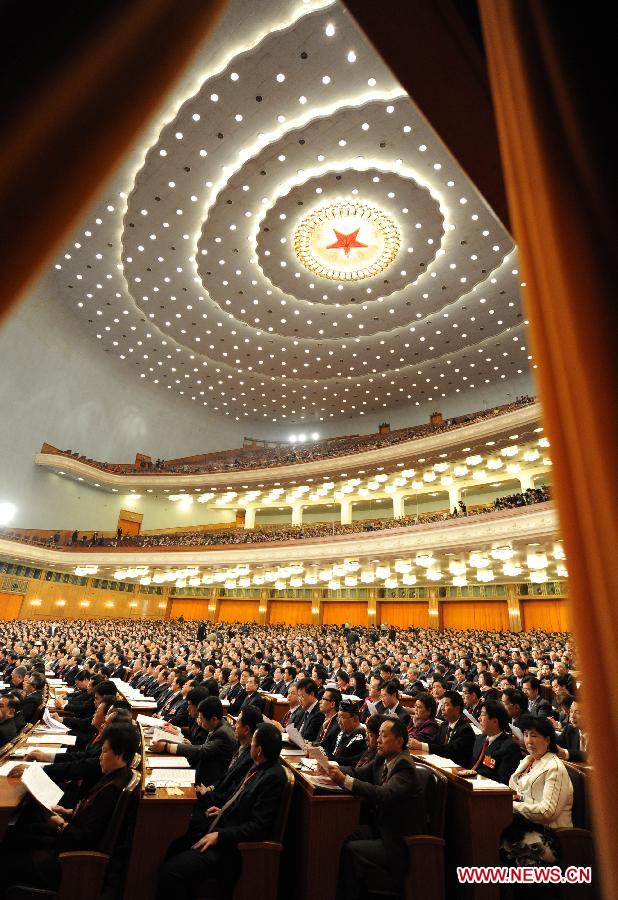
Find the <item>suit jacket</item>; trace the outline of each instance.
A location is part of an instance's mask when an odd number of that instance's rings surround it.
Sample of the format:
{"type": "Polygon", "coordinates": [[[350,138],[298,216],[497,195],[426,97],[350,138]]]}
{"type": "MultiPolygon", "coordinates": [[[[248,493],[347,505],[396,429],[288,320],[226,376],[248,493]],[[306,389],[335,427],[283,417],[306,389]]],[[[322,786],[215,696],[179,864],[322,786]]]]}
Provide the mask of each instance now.
{"type": "Polygon", "coordinates": [[[64,709],[66,715],[80,718],[91,719],[95,710],[94,695],[83,690],[71,695],[64,709]]]}
{"type": "Polygon", "coordinates": [[[279,759],[275,761],[251,768],[245,787],[231,807],[223,813],[217,825],[218,845],[223,849],[235,847],[242,842],[263,841],[273,837],[273,831],[287,779],[284,768],[279,759]]]}
{"type": "Polygon", "coordinates": [[[104,834],[122,791],[130,781],[131,771],[129,767],[125,766],[102,777],[83,797],[67,826],[60,834],[58,840],[58,851],[97,849],[104,834]]]}
{"type": "Polygon", "coordinates": [[[0,722],[0,747],[2,747],[13,739],[17,733],[17,729],[14,717],[5,719],[3,722],[0,722]]]}
{"type": "Polygon", "coordinates": [[[261,690],[270,693],[275,683],[274,679],[271,675],[267,675],[260,679],[259,688],[261,690]]]}
{"type": "Polygon", "coordinates": [[[227,698],[230,704],[229,709],[230,715],[237,716],[247,695],[245,690],[241,684],[237,681],[230,689],[228,693],[227,698]]]}
{"type": "Polygon", "coordinates": [[[355,766],[361,757],[367,750],[366,738],[364,729],[358,728],[348,734],[341,732],[338,733],[336,743],[331,758],[336,761],[342,766],[355,766]]]}
{"type": "Polygon", "coordinates": [[[392,710],[387,710],[383,708],[380,714],[393,716],[391,715],[395,714],[403,722],[406,727],[408,727],[410,723],[412,718],[410,714],[402,704],[398,703],[392,710]]]}
{"type": "Polygon", "coordinates": [[[253,694],[246,694],[240,707],[240,711],[250,705],[255,705],[263,714],[266,703],[264,696],[255,691],[253,694]]]}
{"type": "Polygon", "coordinates": [[[206,785],[216,784],[224,775],[237,748],[237,740],[231,727],[225,720],[213,731],[208,733],[208,737],[204,743],[196,746],[185,744],[176,744],[176,755],[186,757],[192,767],[196,768],[196,782],[206,785]]]}
{"type": "Polygon", "coordinates": [[[547,717],[553,715],[553,710],[550,702],[542,697],[540,695],[538,698],[532,701],[528,700],[528,713],[538,717],[547,717]]]}
{"type": "Polygon", "coordinates": [[[556,736],[556,741],[559,746],[568,751],[569,755],[569,760],[573,762],[587,762],[587,750],[581,749],[581,734],[580,730],[571,724],[567,724],[561,733],[556,736]]]}
{"type": "Polygon", "coordinates": [[[324,720],[324,715],[319,709],[317,701],[309,713],[303,710],[303,716],[299,720],[300,724],[297,726],[302,737],[308,742],[312,742],[318,739],[319,733],[324,720]]]}
{"type": "MultiPolygon", "coordinates": [[[[501,732],[492,742],[486,750],[481,761],[475,769],[479,774],[504,784],[508,785],[511,776],[517,768],[521,760],[521,752],[518,745],[509,733],[501,732]]],[[[473,767],[479,757],[485,743],[485,735],[478,735],[475,740],[469,765],[473,767]]]]}
{"type": "Polygon", "coordinates": [[[449,738],[447,721],[441,725],[434,742],[428,742],[429,752],[450,759],[464,768],[468,767],[475,739],[475,735],[470,725],[463,716],[456,723],[449,738]]]}
{"type": "Polygon", "coordinates": [[[242,747],[236,753],[230,763],[226,772],[216,785],[204,797],[204,808],[207,809],[210,805],[215,805],[220,807],[224,804],[226,799],[234,793],[253,765],[249,747],[242,747]]]}
{"type": "Polygon", "coordinates": [[[360,768],[341,768],[344,773],[353,776],[352,793],[363,798],[370,806],[368,819],[375,838],[381,838],[384,844],[390,869],[399,878],[403,878],[408,862],[408,852],[403,840],[408,835],[423,833],[425,829],[425,813],[423,800],[414,762],[406,749],[393,762],[383,784],[382,779],[385,763],[384,757],[378,756],[369,764],[360,768]]]}
{"type": "Polygon", "coordinates": [[[513,810],[533,822],[550,828],[573,827],[572,817],[573,787],[566,767],[555,753],[547,752],[541,759],[536,761],[532,769],[526,772],[532,758],[526,755],[509,781],[509,787],[522,797],[521,801],[513,800],[513,810]]]}
{"type": "Polygon", "coordinates": [[[317,740],[328,756],[331,758],[338,738],[340,734],[340,729],[337,717],[335,714],[330,720],[327,725],[324,721],[320,729],[317,740]]]}
{"type": "Polygon", "coordinates": [[[22,703],[22,713],[27,724],[28,723],[32,723],[36,721],[37,717],[37,712],[43,701],[41,691],[35,691],[25,697],[22,703]]]}

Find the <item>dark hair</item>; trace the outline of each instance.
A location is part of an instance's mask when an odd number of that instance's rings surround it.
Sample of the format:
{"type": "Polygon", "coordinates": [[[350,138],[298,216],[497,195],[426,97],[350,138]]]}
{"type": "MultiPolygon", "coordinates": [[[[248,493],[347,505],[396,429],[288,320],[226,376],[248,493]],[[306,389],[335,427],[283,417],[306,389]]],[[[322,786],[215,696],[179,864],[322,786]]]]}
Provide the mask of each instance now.
{"type": "Polygon", "coordinates": [[[111,705],[108,711],[111,712],[112,716],[111,722],[116,723],[123,723],[132,724],[132,715],[130,710],[124,707],[116,707],[111,705]]]}
{"type": "Polygon", "coordinates": [[[175,679],[178,684],[181,688],[186,684],[189,679],[187,675],[181,674],[176,674],[175,679]]]}
{"type": "Polygon", "coordinates": [[[317,663],[312,667],[316,674],[316,676],[320,681],[324,681],[327,679],[328,675],[326,668],[322,665],[317,663]]]}
{"type": "Polygon", "coordinates": [[[556,735],[554,727],[550,721],[544,717],[538,717],[530,715],[523,716],[519,726],[522,732],[534,730],[540,735],[549,739],[549,751],[556,753],[557,749],[556,735]]]}
{"type": "Polygon", "coordinates": [[[470,693],[474,693],[477,697],[481,697],[481,691],[480,687],[477,683],[469,681],[465,681],[462,687],[462,691],[465,690],[470,693]]]}
{"type": "Polygon", "coordinates": [[[508,729],[509,721],[509,716],[503,704],[496,700],[487,700],[483,702],[481,709],[484,709],[489,718],[497,720],[501,731],[505,731],[508,729]]]}
{"type": "Polygon", "coordinates": [[[397,737],[402,738],[402,750],[407,746],[408,735],[407,728],[403,721],[397,717],[385,717],[385,721],[391,724],[392,733],[397,737]]]}
{"type": "Polygon", "coordinates": [[[536,676],[530,675],[526,675],[522,680],[522,684],[528,683],[532,689],[538,691],[540,687],[540,680],[536,676]]]}
{"type": "Polygon", "coordinates": [[[221,677],[223,685],[228,683],[231,672],[231,668],[227,667],[222,667],[221,670],[221,677]]]}
{"type": "Polygon", "coordinates": [[[339,710],[342,699],[342,695],[340,691],[336,688],[326,687],[322,699],[329,699],[335,703],[335,709],[339,710]],[[328,698],[324,697],[327,691],[331,696],[328,698]]]}
{"type": "Polygon", "coordinates": [[[79,681],[90,680],[92,677],[91,673],[85,669],[81,669],[75,676],[75,681],[79,681]]]}
{"type": "Polygon", "coordinates": [[[528,700],[525,694],[520,689],[513,687],[503,689],[503,696],[506,696],[512,704],[518,705],[523,712],[527,711],[528,707],[528,700]]]}
{"type": "Polygon", "coordinates": [[[7,706],[9,709],[13,709],[15,714],[21,710],[21,703],[18,697],[10,694],[6,696],[7,702],[7,706]]]}
{"type": "Polygon", "coordinates": [[[46,683],[45,675],[37,671],[32,671],[28,676],[35,690],[40,692],[46,683]]]}
{"type": "Polygon", "coordinates": [[[297,673],[297,669],[293,666],[289,665],[291,666],[286,666],[284,670],[286,672],[291,676],[292,680],[296,679],[297,673]]]}
{"type": "Polygon", "coordinates": [[[199,703],[198,711],[206,721],[214,717],[221,720],[223,717],[223,706],[218,696],[208,696],[199,703]]]}
{"type": "Polygon", "coordinates": [[[115,696],[117,693],[117,689],[115,684],[108,680],[100,682],[95,689],[95,693],[102,697],[105,696],[115,696]]]}
{"type": "Polygon", "coordinates": [[[270,675],[271,671],[271,665],[267,662],[262,661],[259,665],[264,669],[265,669],[267,675],[270,675]]]}
{"type": "Polygon", "coordinates": [[[252,734],[263,720],[263,716],[262,713],[255,704],[250,704],[240,711],[239,716],[242,720],[242,724],[248,728],[252,734]]]}
{"type": "Polygon", "coordinates": [[[254,733],[255,742],[262,750],[267,760],[270,762],[277,760],[280,756],[282,744],[282,734],[274,725],[267,723],[262,723],[256,729],[254,733]]]}
{"type": "Polygon", "coordinates": [[[449,699],[452,705],[458,707],[460,711],[464,709],[464,702],[462,696],[458,692],[454,691],[446,691],[444,695],[444,699],[449,699]]]}
{"type": "Polygon", "coordinates": [[[206,690],[207,694],[213,697],[218,697],[220,688],[218,683],[215,678],[210,678],[201,683],[201,687],[206,690]]]}
{"type": "Polygon", "coordinates": [[[416,700],[422,703],[425,708],[429,711],[431,717],[435,717],[437,710],[437,704],[434,698],[429,693],[422,691],[417,694],[416,700]]]}
{"type": "Polygon", "coordinates": [[[382,672],[387,672],[389,676],[392,674],[392,668],[389,664],[385,663],[382,663],[379,667],[379,671],[382,672]]]}
{"type": "Polygon", "coordinates": [[[114,754],[121,756],[128,765],[131,764],[139,747],[139,732],[132,724],[114,723],[105,727],[101,736],[101,745],[106,741],[114,754]]]}
{"type": "Polygon", "coordinates": [[[349,684],[350,680],[350,676],[347,671],[343,669],[339,669],[336,673],[335,677],[342,680],[345,684],[349,684]]]}
{"type": "Polygon", "coordinates": [[[386,693],[392,696],[398,695],[399,689],[399,683],[396,679],[392,679],[382,685],[382,689],[386,691],[386,693]]]}
{"type": "Polygon", "coordinates": [[[197,707],[205,698],[209,696],[208,690],[201,686],[194,687],[187,693],[186,698],[188,703],[191,703],[197,707]]]}
{"type": "Polygon", "coordinates": [[[122,709],[131,712],[131,707],[129,702],[123,699],[117,699],[112,696],[108,695],[102,702],[109,704],[107,708],[122,709]]]}
{"type": "Polygon", "coordinates": [[[313,695],[317,697],[318,692],[318,688],[315,682],[311,678],[305,677],[300,680],[297,686],[299,691],[304,690],[308,694],[313,695]]]}
{"type": "Polygon", "coordinates": [[[359,705],[358,703],[350,699],[342,699],[338,707],[339,712],[345,712],[354,717],[359,717],[360,714],[359,705]]]}

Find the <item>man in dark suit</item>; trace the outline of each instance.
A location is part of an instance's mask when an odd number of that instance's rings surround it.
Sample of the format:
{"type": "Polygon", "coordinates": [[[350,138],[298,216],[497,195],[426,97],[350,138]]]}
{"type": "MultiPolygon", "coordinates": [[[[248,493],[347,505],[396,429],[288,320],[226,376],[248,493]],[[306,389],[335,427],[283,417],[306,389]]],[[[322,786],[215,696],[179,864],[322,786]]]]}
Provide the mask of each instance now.
{"type": "Polygon", "coordinates": [[[218,887],[231,888],[240,873],[241,860],[238,843],[268,840],[272,837],[287,779],[279,758],[282,741],[280,732],[271,724],[261,724],[254,733],[250,749],[253,765],[238,787],[227,797],[221,807],[213,806],[209,808],[208,831],[195,840],[195,834],[188,834],[171,845],[166,860],[160,870],[157,898],[183,897],[192,898],[203,896],[205,881],[215,880],[218,887]]]}
{"type": "Polygon", "coordinates": [[[197,630],[197,640],[200,642],[205,640],[206,634],[206,624],[203,622],[199,622],[197,630]]]}
{"type": "Polygon", "coordinates": [[[509,718],[502,704],[497,701],[487,700],[482,705],[478,721],[484,733],[476,737],[471,757],[470,767],[482,775],[504,784],[508,785],[511,776],[521,762],[522,756],[519,746],[513,739],[509,726],[509,718]]]}
{"type": "Polygon", "coordinates": [[[571,705],[569,713],[569,723],[564,728],[561,733],[556,736],[556,742],[558,746],[558,755],[563,759],[581,763],[587,761],[587,751],[588,743],[587,734],[584,730],[584,723],[581,705],[579,701],[574,700],[571,705]]]}
{"type": "Polygon", "coordinates": [[[315,682],[309,678],[304,678],[299,681],[298,686],[299,699],[303,712],[299,720],[298,730],[305,741],[312,742],[317,740],[324,720],[324,713],[320,711],[318,703],[318,688],[315,682]]]}
{"type": "Polygon", "coordinates": [[[269,663],[262,663],[259,668],[259,690],[267,692],[271,692],[274,685],[274,679],[271,673],[271,667],[269,663]]]}
{"type": "Polygon", "coordinates": [[[404,724],[407,728],[411,720],[411,715],[400,702],[399,697],[398,681],[390,680],[381,688],[381,698],[382,708],[377,710],[382,714],[390,716],[397,716],[404,724]]]}
{"type": "Polygon", "coordinates": [[[341,766],[355,766],[360,758],[367,749],[367,743],[365,735],[365,729],[360,727],[359,703],[345,698],[339,705],[338,720],[340,729],[331,757],[335,761],[341,766]]]}
{"type": "Polygon", "coordinates": [[[13,739],[17,733],[17,729],[15,717],[20,708],[20,704],[17,698],[9,696],[0,697],[0,747],[2,747],[13,739]]]}
{"type": "Polygon", "coordinates": [[[330,766],[330,775],[333,781],[367,802],[364,818],[368,823],[348,838],[342,849],[340,876],[341,896],[349,900],[360,900],[366,896],[368,890],[384,890],[401,894],[408,862],[408,853],[404,841],[405,836],[423,832],[425,817],[421,793],[414,763],[407,750],[407,729],[399,718],[390,718],[381,724],[378,739],[378,755],[372,763],[361,768],[330,766]]]}
{"type": "Polygon", "coordinates": [[[473,716],[476,721],[479,721],[479,717],[483,701],[482,693],[479,683],[468,681],[463,684],[461,694],[465,707],[469,713],[473,716]]]}
{"type": "Polygon", "coordinates": [[[443,700],[443,713],[445,720],[438,731],[434,742],[425,743],[411,738],[408,743],[409,749],[413,752],[417,750],[434,754],[450,759],[458,765],[465,768],[469,765],[475,737],[472,727],[463,715],[464,702],[462,696],[454,690],[445,693],[443,700]]]}
{"type": "Polygon", "coordinates": [[[207,785],[216,784],[224,774],[237,748],[237,742],[231,727],[224,719],[223,706],[219,698],[210,696],[201,701],[198,707],[198,723],[209,735],[202,745],[179,744],[162,740],[153,743],[151,748],[153,753],[163,753],[186,757],[192,767],[196,768],[196,783],[207,785]]]}
{"type": "Polygon", "coordinates": [[[39,710],[43,702],[42,692],[46,682],[45,676],[39,672],[33,671],[24,679],[24,688],[25,696],[22,705],[22,713],[26,723],[35,723],[39,716],[39,710]]]}
{"type": "Polygon", "coordinates": [[[528,675],[523,678],[521,689],[528,699],[528,713],[538,717],[550,717],[554,714],[550,701],[547,700],[540,696],[540,680],[536,677],[532,675],[528,675]]]}
{"type": "Polygon", "coordinates": [[[229,701],[229,714],[236,717],[240,711],[243,702],[246,696],[246,692],[240,680],[241,676],[241,671],[237,668],[233,668],[230,673],[229,680],[230,687],[225,698],[229,701]]]}
{"type": "Polygon", "coordinates": [[[245,687],[246,695],[240,707],[241,710],[250,705],[254,705],[263,713],[266,702],[264,696],[258,693],[258,685],[256,676],[252,674],[247,677],[245,687]]]}
{"type": "Polygon", "coordinates": [[[91,675],[87,670],[83,670],[76,674],[74,693],[70,694],[64,707],[64,714],[79,718],[90,719],[94,713],[95,706],[94,699],[94,688],[92,685],[91,675]]]}

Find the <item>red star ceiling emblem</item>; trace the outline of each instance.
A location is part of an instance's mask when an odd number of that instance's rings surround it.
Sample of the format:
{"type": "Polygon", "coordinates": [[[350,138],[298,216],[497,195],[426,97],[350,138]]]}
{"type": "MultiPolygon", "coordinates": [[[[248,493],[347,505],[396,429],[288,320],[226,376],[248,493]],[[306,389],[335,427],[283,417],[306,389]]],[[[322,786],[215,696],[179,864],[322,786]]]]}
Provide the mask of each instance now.
{"type": "Polygon", "coordinates": [[[346,257],[348,257],[352,248],[365,248],[369,246],[356,240],[360,228],[357,228],[356,230],[348,234],[344,234],[333,228],[337,241],[327,246],[326,249],[343,249],[346,257]]]}

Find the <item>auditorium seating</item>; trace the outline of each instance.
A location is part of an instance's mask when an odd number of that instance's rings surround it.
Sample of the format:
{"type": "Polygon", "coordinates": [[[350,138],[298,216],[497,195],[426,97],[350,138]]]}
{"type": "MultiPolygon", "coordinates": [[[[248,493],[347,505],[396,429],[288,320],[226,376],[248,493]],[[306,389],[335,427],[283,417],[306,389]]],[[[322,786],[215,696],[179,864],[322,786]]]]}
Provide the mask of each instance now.
{"type": "Polygon", "coordinates": [[[596,864],[593,839],[587,771],[584,767],[566,762],[566,767],[573,786],[573,807],[572,811],[573,827],[553,829],[559,843],[561,854],[561,865],[563,869],[570,866],[591,866],[593,883],[589,885],[579,884],[563,884],[560,888],[560,900],[595,900],[599,897],[598,878],[598,869],[596,864]]]}

